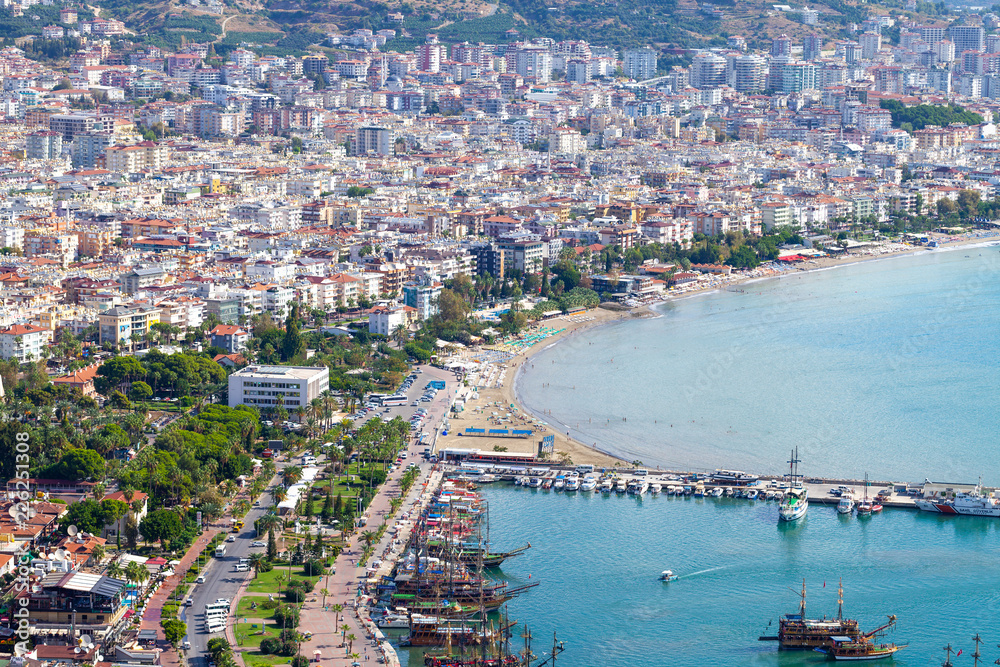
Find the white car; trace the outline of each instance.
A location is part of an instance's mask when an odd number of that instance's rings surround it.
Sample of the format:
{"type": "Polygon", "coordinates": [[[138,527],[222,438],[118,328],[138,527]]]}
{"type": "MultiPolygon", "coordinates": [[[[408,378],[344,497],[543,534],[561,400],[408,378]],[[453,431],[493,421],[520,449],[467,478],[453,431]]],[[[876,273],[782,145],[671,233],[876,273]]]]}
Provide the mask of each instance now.
{"type": "Polygon", "coordinates": [[[266,543],[258,540],[259,541],[253,541],[250,546],[253,547],[266,547],[266,543]]]}

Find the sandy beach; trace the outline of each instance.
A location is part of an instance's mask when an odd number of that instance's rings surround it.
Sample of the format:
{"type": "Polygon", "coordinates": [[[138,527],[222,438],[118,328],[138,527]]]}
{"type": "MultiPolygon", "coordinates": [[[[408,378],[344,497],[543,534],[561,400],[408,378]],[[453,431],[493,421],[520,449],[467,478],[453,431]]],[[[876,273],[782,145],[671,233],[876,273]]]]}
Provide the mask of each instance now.
{"type": "MultiPolygon", "coordinates": [[[[578,335],[590,328],[619,320],[652,316],[649,306],[679,298],[685,298],[752,281],[790,275],[923,252],[935,252],[924,247],[897,243],[886,243],[836,257],[824,257],[785,266],[767,265],[751,271],[719,276],[662,294],[639,306],[624,310],[594,309],[575,315],[565,315],[535,324],[516,341],[509,341],[505,344],[465,349],[451,359],[481,364],[466,376],[468,386],[459,391],[464,410],[452,416],[449,434],[438,439],[438,449],[451,447],[492,451],[496,445],[513,452],[537,453],[539,443],[544,436],[554,436],[555,460],[566,457],[575,464],[592,464],[598,467],[622,466],[630,463],[569,437],[566,433],[554,430],[543,417],[539,418],[526,411],[517,398],[515,387],[517,372],[530,363],[532,355],[566,337],[578,335]],[[469,428],[486,429],[532,430],[530,438],[505,438],[457,435],[469,428]]],[[[959,236],[932,235],[942,249],[966,246],[1000,240],[1000,235],[992,231],[959,236]]]]}

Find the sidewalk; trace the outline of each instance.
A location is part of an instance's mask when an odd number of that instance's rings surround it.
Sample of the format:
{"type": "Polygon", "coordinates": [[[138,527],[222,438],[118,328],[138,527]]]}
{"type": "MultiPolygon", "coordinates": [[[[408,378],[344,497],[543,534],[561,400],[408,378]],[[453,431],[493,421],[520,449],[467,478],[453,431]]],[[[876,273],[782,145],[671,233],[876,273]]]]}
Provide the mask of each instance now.
{"type": "MultiPolygon", "coordinates": [[[[367,610],[354,608],[355,603],[365,599],[360,594],[360,588],[367,578],[367,569],[357,567],[356,562],[362,551],[360,532],[351,537],[335,563],[336,573],[329,576],[327,603],[331,606],[338,603],[345,606],[338,623],[349,626],[346,632],[335,627],[336,614],[322,608],[321,581],[302,607],[300,630],[312,632],[312,640],[303,645],[303,654],[312,659],[317,658],[315,651],[320,651],[317,664],[323,667],[349,667],[354,661],[350,656],[351,652],[359,655],[357,662],[366,667],[383,662],[391,666],[400,664],[395,652],[385,641],[382,632],[368,619],[367,610]],[[341,640],[345,634],[356,636],[352,647],[341,640]]],[[[399,479],[405,470],[401,468],[387,481],[366,512],[369,529],[376,529],[380,523],[375,520],[386,515],[390,510],[390,498],[399,494],[399,479]]],[[[410,490],[398,515],[389,520],[389,525],[407,517],[428,487],[428,481],[435,473],[425,473],[410,490]]],[[[378,558],[391,544],[394,537],[387,532],[375,547],[373,559],[378,558]]]]}
{"type": "Polygon", "coordinates": [[[174,574],[167,578],[150,599],[146,607],[140,629],[145,630],[154,629],[157,633],[157,648],[161,649],[160,663],[161,667],[178,667],[181,663],[177,651],[167,642],[160,623],[162,616],[162,608],[182,582],[183,577],[201,552],[221,529],[211,526],[195,540],[180,560],[180,564],[174,569],[174,574]]]}

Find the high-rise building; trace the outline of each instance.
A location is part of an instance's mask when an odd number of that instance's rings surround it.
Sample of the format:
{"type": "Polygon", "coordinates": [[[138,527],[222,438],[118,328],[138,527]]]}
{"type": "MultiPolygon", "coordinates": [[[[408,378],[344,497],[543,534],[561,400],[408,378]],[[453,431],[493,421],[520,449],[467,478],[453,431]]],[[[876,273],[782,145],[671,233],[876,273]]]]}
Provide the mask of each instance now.
{"type": "Polygon", "coordinates": [[[784,34],[773,40],[771,45],[770,54],[775,57],[789,57],[791,54],[791,48],[792,44],[791,40],[788,36],[784,34]]]}
{"type": "Polygon", "coordinates": [[[950,39],[954,42],[956,53],[960,54],[966,51],[974,51],[981,52],[985,50],[985,29],[981,26],[950,26],[948,29],[950,39]]]}
{"type": "Polygon", "coordinates": [[[416,50],[417,62],[417,70],[425,72],[439,72],[441,68],[441,62],[447,60],[447,46],[438,42],[436,35],[428,34],[425,43],[418,46],[416,50]]]}
{"type": "Polygon", "coordinates": [[[46,160],[58,158],[62,150],[62,134],[51,130],[44,130],[28,134],[26,138],[26,157],[29,159],[46,160]]]}
{"type": "Polygon", "coordinates": [[[639,49],[628,49],[623,52],[623,67],[625,74],[629,77],[638,81],[649,79],[654,77],[657,71],[657,52],[650,48],[643,48],[639,49]]]}
{"type": "Polygon", "coordinates": [[[526,80],[530,79],[537,83],[546,83],[550,81],[552,68],[552,57],[547,48],[540,46],[519,47],[514,56],[516,73],[526,80]]]}
{"type": "Polygon", "coordinates": [[[766,85],[767,63],[763,57],[756,55],[740,55],[733,59],[733,71],[732,84],[735,90],[742,92],[764,91],[766,85]]]}
{"type": "Polygon", "coordinates": [[[822,37],[815,33],[805,36],[803,46],[803,59],[807,61],[814,61],[820,59],[821,55],[823,42],[822,37]]]}
{"type": "Polygon", "coordinates": [[[379,126],[365,126],[357,129],[353,149],[353,155],[392,155],[394,138],[392,129],[379,126]]]}
{"type": "Polygon", "coordinates": [[[727,62],[725,58],[709,53],[704,53],[695,56],[690,67],[690,86],[700,89],[720,87],[725,84],[727,62]]]}
{"type": "Polygon", "coordinates": [[[92,169],[96,166],[98,159],[104,156],[106,149],[114,143],[113,133],[109,132],[86,132],[77,134],[73,137],[72,152],[72,163],[75,168],[92,169]]]}
{"type": "Polygon", "coordinates": [[[859,36],[858,42],[861,48],[861,55],[862,59],[869,60],[873,58],[880,51],[882,44],[882,38],[880,33],[876,32],[865,32],[859,36]]]}
{"type": "Polygon", "coordinates": [[[778,92],[787,93],[799,92],[816,88],[816,67],[814,63],[790,61],[792,59],[773,59],[771,65],[771,79],[769,87],[778,92]]]}

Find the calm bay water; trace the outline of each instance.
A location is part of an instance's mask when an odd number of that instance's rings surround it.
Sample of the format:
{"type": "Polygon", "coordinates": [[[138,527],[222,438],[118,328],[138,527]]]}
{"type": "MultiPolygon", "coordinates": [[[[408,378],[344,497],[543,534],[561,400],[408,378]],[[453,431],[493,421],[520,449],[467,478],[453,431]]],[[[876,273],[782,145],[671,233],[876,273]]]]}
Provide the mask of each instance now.
{"type": "Polygon", "coordinates": [[[629,665],[705,667],[743,665],[817,665],[828,662],[820,653],[779,652],[775,643],[756,640],[779,615],[796,611],[803,577],[808,587],[808,616],[836,615],[837,580],[844,579],[846,616],[858,619],[865,631],[878,627],[890,613],[898,616],[898,627],[883,640],[910,645],[896,656],[895,665],[939,665],[947,642],[964,652],[955,664],[971,663],[972,635],[982,633],[986,665],[1000,657],[1000,572],[995,550],[1000,542],[1000,521],[890,510],[869,519],[837,516],[833,507],[812,506],[804,521],[778,525],[776,504],[732,499],[603,496],[596,494],[546,492],[506,486],[485,490],[491,509],[491,531],[494,549],[509,549],[529,541],[533,548],[504,564],[502,572],[513,583],[542,582],[510,604],[510,617],[531,626],[537,654],[548,649],[554,630],[569,648],[557,661],[565,666],[629,665]],[[672,569],[681,579],[665,585],[656,579],[662,569],[672,569]]]}
{"type": "Polygon", "coordinates": [[[867,470],[875,479],[956,481],[1000,484],[1000,457],[996,457],[1000,423],[1000,335],[1000,248],[976,247],[887,259],[747,284],[737,289],[679,300],[659,307],[657,319],[627,320],[572,336],[535,355],[516,380],[521,399],[528,408],[586,443],[648,466],[692,470],[732,467],[761,472],[782,472],[791,448],[798,445],[804,474],[862,478],[867,470]]]}

